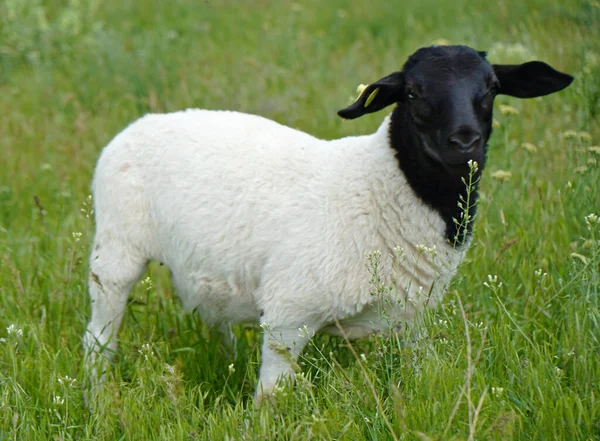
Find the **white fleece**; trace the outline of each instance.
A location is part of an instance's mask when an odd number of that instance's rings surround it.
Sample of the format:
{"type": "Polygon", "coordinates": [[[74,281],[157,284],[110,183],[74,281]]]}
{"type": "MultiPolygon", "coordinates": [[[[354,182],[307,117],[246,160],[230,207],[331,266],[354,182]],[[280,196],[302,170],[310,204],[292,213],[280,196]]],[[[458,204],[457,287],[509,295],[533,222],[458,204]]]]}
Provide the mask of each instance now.
{"type": "Polygon", "coordinates": [[[130,125],[104,149],[97,165],[93,185],[97,230],[91,261],[90,292],[94,304],[85,344],[95,352],[98,344],[117,345],[111,337],[118,328],[129,290],[141,275],[148,260],[160,260],[172,270],[174,284],[186,308],[196,308],[206,322],[215,324],[258,320],[267,325],[258,394],[270,393],[280,375],[292,374],[290,361],[272,346],[278,341],[296,357],[309,339],[297,330],[306,325],[309,334],[321,330],[338,333],[334,322],[337,318],[353,338],[390,327],[389,320],[407,322],[425,305],[435,306],[456,270],[466,247],[456,251],[447,243],[443,218],[415,195],[401,171],[388,138],[389,116],[373,135],[325,141],[258,116],[226,111],[189,110],[176,113],[146,116],[130,125]],[[407,256],[393,273],[398,288],[383,302],[388,313],[381,315],[382,303],[373,295],[365,254],[379,249],[383,266],[391,275],[394,247],[401,247],[407,256]],[[421,251],[420,246],[435,247],[437,254],[421,251]]]}

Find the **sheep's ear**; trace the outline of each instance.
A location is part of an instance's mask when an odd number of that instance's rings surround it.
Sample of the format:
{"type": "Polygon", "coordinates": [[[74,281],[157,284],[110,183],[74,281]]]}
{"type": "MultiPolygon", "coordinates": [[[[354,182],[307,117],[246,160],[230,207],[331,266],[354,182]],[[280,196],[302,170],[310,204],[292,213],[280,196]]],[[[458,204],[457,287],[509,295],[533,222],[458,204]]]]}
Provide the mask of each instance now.
{"type": "Polygon", "coordinates": [[[542,96],[557,92],[569,86],[573,80],[573,76],[557,71],[546,63],[539,61],[532,61],[518,65],[493,65],[494,71],[500,83],[500,87],[498,93],[520,98],[530,98],[542,96]]]}
{"type": "Polygon", "coordinates": [[[348,107],[338,111],[338,115],[346,119],[354,119],[364,115],[364,114],[376,112],[394,103],[402,100],[404,89],[404,77],[402,72],[396,72],[377,81],[365,87],[361,94],[353,104],[348,107]]]}

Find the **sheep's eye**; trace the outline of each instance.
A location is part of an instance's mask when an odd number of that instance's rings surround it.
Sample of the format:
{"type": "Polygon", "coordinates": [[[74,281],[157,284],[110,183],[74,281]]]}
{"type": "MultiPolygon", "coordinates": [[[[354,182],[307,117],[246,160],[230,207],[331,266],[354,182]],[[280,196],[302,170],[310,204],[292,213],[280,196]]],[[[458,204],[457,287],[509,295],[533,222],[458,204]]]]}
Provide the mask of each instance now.
{"type": "Polygon", "coordinates": [[[487,95],[496,96],[498,91],[498,85],[494,84],[488,90],[486,94],[487,95]]]}
{"type": "Polygon", "coordinates": [[[414,92],[410,91],[407,94],[408,98],[412,100],[416,99],[417,97],[417,96],[414,92]]]}

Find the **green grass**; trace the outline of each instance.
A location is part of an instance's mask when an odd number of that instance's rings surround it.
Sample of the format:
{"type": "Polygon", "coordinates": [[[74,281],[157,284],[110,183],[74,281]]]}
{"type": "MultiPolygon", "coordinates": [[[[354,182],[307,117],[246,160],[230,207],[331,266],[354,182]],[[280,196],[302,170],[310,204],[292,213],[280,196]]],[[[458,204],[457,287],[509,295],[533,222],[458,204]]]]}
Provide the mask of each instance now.
{"type": "Polygon", "coordinates": [[[462,0],[340,1],[269,2],[265,0],[206,2],[188,0],[156,1],[0,0],[0,440],[60,439],[367,440],[600,440],[600,225],[584,221],[588,213],[600,214],[600,152],[590,147],[600,144],[600,3],[595,0],[506,0],[491,3],[462,0]],[[577,77],[572,86],[559,94],[534,100],[498,99],[495,116],[499,123],[492,138],[473,246],[442,307],[424,317],[427,334],[408,346],[395,339],[371,338],[354,344],[357,357],[340,338],[317,337],[302,357],[303,376],[294,390],[284,390],[277,406],[255,409],[251,400],[259,363],[260,332],[252,327],[238,327],[235,354],[221,349],[220,340],[195,317],[184,313],[172,292],[165,268],[150,267],[149,281],[136,287],[122,327],[120,348],[94,414],[84,406],[81,340],[90,311],[86,288],[87,254],[94,228],[86,204],[93,167],[101,148],[128,123],[147,112],[169,111],[188,107],[225,108],[257,113],[327,139],[375,131],[385,112],[343,123],[334,112],[348,104],[357,84],[371,82],[401,67],[409,53],[440,38],[489,51],[490,60],[503,63],[541,59],[577,77]],[[501,114],[499,104],[514,106],[519,115],[501,114]],[[491,177],[498,169],[513,173],[507,181],[491,177]]]}

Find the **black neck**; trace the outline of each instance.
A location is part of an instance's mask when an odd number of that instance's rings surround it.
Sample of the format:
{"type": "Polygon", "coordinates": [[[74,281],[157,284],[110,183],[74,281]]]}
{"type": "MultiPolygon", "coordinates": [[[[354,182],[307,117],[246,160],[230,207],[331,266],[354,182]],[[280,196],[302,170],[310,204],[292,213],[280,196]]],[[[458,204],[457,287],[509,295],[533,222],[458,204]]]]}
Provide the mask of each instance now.
{"type": "Polygon", "coordinates": [[[441,164],[426,155],[418,137],[413,123],[402,104],[398,104],[392,113],[389,131],[391,146],[397,151],[396,156],[399,162],[400,168],[406,177],[409,184],[418,197],[441,215],[446,225],[445,235],[449,243],[457,247],[461,247],[471,235],[473,223],[476,212],[476,204],[478,197],[478,181],[485,162],[478,164],[478,169],[471,177],[471,192],[465,183],[469,183],[470,168],[467,164],[458,168],[453,166],[451,172],[441,164]],[[464,219],[468,212],[469,221],[464,219]]]}

